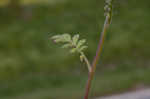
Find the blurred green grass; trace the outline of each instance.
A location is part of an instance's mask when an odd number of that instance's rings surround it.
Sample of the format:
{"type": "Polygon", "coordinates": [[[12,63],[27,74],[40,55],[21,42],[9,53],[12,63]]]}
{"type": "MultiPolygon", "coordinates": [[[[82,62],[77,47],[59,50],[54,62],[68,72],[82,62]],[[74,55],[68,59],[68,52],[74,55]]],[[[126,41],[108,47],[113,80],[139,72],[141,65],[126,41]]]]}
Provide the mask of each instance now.
{"type": "MultiPolygon", "coordinates": [[[[1,12],[0,35],[0,44],[1,48],[0,55],[1,63],[0,61],[1,70],[8,68],[13,69],[19,72],[26,71],[43,71],[47,70],[51,72],[56,70],[63,71],[73,70],[79,63],[76,56],[72,56],[61,49],[50,41],[49,37],[55,34],[64,33],[69,33],[73,34],[78,33],[83,37],[81,38],[87,38],[89,47],[87,54],[91,61],[94,56],[95,52],[97,43],[103,22],[103,10],[104,2],[95,0],[92,2],[88,0],[86,2],[77,0],[78,1],[70,1],[53,6],[39,5],[33,5],[32,14],[32,19],[27,21],[9,15],[9,10],[4,10],[7,8],[0,8],[1,12]]],[[[149,45],[150,41],[149,38],[150,34],[148,33],[149,29],[148,26],[149,26],[148,22],[150,14],[148,12],[148,1],[143,3],[139,0],[135,5],[135,0],[131,1],[119,1],[115,3],[113,22],[107,36],[104,49],[102,58],[103,64],[107,65],[111,64],[130,63],[145,65],[149,65],[150,49],[149,45]],[[140,7],[137,5],[139,3],[140,7]]]]}
{"type": "MultiPolygon", "coordinates": [[[[85,73],[83,73],[79,75],[66,74],[48,75],[39,74],[29,75],[24,77],[20,79],[8,81],[1,82],[0,97],[4,99],[21,99],[19,98],[26,99],[82,99],[86,80],[87,77],[85,73]]],[[[102,73],[97,73],[97,75],[94,80],[92,90],[91,97],[102,95],[105,95],[109,93],[118,93],[123,92],[130,89],[134,89],[139,86],[137,85],[142,85],[146,86],[150,84],[150,80],[148,75],[150,75],[150,68],[142,69],[143,68],[132,69],[125,71],[126,70],[120,68],[115,70],[110,70],[106,69],[101,72],[102,73]]]]}
{"type": "MultiPolygon", "coordinates": [[[[8,99],[17,99],[22,98],[35,99],[69,99],[80,98],[84,91],[84,86],[87,77],[84,73],[86,71],[86,67],[81,64],[78,59],[78,55],[72,55],[68,54],[66,50],[61,49],[50,41],[49,37],[55,34],[64,33],[69,33],[73,34],[78,33],[80,34],[82,38],[87,38],[88,43],[89,47],[88,51],[86,52],[90,60],[94,57],[97,43],[103,22],[104,18],[103,13],[104,0],[100,1],[101,0],[77,0],[75,1],[71,0],[66,2],[52,5],[42,5],[38,4],[34,5],[30,5],[32,9],[32,18],[29,20],[24,20],[21,18],[16,18],[13,14],[9,12],[9,9],[4,7],[0,9],[0,77],[1,83],[0,90],[1,92],[0,97],[8,99]],[[70,76],[67,74],[62,73],[70,73],[70,76]],[[58,77],[56,73],[60,74],[58,77]],[[83,74],[80,74],[81,71],[83,74]]],[[[131,87],[138,83],[143,83],[149,85],[149,71],[150,61],[149,63],[150,55],[150,48],[149,19],[150,15],[149,10],[149,1],[147,0],[142,1],[132,0],[123,0],[115,2],[113,19],[112,24],[107,36],[103,53],[101,60],[102,62],[99,64],[97,72],[103,72],[97,75],[93,90],[92,96],[101,95],[118,91],[126,90],[131,87]]],[[[28,6],[24,6],[24,9],[28,9],[28,6]]]]}
{"type": "MultiPolygon", "coordinates": [[[[24,5],[37,4],[47,4],[45,3],[51,4],[64,2],[66,0],[19,0],[20,4],[24,5]]],[[[10,0],[1,0],[0,2],[0,6],[5,6],[9,4],[10,0]]]]}

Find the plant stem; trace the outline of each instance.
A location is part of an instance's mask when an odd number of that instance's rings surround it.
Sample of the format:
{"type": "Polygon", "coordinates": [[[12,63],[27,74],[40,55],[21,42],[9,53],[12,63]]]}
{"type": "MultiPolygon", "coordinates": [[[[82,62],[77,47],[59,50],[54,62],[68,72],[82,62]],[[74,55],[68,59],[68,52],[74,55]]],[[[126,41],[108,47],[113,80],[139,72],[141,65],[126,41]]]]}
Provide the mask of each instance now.
{"type": "Polygon", "coordinates": [[[80,53],[83,57],[84,60],[87,65],[89,72],[91,72],[91,65],[89,61],[83,52],[80,52],[80,53]]]}
{"type": "MultiPolygon", "coordinates": [[[[96,67],[97,64],[100,57],[102,53],[103,46],[106,33],[107,30],[111,22],[112,13],[111,15],[112,11],[112,8],[110,11],[106,13],[106,18],[104,24],[103,30],[101,34],[98,46],[96,53],[96,55],[94,59],[92,64],[91,71],[89,73],[88,79],[87,83],[86,88],[84,99],[88,99],[89,94],[91,86],[92,81],[95,73],[96,67]]],[[[110,6],[112,7],[112,2],[110,2],[110,6]]]]}

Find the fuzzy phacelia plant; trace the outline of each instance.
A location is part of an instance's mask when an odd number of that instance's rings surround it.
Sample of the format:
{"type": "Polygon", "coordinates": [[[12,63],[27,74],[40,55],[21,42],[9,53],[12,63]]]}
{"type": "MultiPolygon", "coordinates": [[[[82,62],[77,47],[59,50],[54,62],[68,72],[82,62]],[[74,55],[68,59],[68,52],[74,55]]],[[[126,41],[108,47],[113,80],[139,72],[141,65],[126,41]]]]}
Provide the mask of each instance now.
{"type": "Polygon", "coordinates": [[[105,14],[104,12],[105,18],[104,25],[102,31],[100,35],[99,44],[98,43],[96,54],[92,62],[92,64],[90,64],[89,60],[87,58],[84,53],[84,50],[87,49],[86,40],[87,39],[81,39],[79,38],[79,34],[74,35],[73,38],[70,34],[66,34],[56,35],[50,38],[56,43],[63,43],[62,48],[66,48],[70,49],[70,52],[73,53],[79,53],[80,55],[80,59],[83,63],[83,60],[87,65],[89,72],[88,80],[87,83],[85,92],[84,99],[88,99],[91,86],[91,85],[94,75],[96,68],[97,65],[102,52],[104,42],[106,33],[108,28],[111,23],[112,17],[112,6],[113,0],[105,0],[105,4],[106,3],[104,8],[105,14]]]}
{"type": "Polygon", "coordinates": [[[80,38],[79,34],[74,35],[73,38],[70,34],[64,33],[66,34],[56,35],[51,37],[52,40],[56,43],[62,43],[62,45],[63,43],[62,48],[66,48],[70,50],[70,53],[79,53],[80,54],[80,58],[81,62],[85,62],[87,65],[89,72],[91,69],[91,67],[89,62],[87,58],[84,53],[84,50],[88,48],[88,46],[86,44],[86,39],[80,39],[80,38]]]}

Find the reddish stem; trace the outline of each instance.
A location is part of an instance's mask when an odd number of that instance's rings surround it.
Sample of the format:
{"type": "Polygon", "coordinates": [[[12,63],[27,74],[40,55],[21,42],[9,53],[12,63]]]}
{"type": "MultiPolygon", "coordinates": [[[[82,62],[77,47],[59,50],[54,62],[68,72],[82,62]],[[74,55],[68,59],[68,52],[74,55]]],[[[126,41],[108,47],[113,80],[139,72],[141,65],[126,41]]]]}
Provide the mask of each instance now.
{"type": "Polygon", "coordinates": [[[96,67],[97,64],[100,57],[102,53],[103,46],[106,32],[108,27],[110,23],[110,16],[106,16],[106,19],[104,25],[103,30],[101,34],[98,46],[96,53],[96,55],[93,61],[92,65],[91,72],[89,72],[88,81],[86,86],[86,90],[85,94],[84,99],[88,99],[89,94],[91,86],[92,81],[95,73],[96,67]]]}

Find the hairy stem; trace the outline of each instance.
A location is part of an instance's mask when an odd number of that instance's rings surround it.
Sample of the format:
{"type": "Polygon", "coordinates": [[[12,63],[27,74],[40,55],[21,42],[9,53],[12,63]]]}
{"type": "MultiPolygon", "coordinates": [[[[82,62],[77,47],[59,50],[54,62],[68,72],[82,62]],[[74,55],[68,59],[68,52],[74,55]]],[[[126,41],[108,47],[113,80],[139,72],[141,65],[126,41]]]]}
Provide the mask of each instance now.
{"type": "Polygon", "coordinates": [[[104,24],[103,30],[101,34],[98,46],[96,53],[96,55],[94,59],[92,64],[91,71],[89,73],[88,79],[87,83],[86,88],[84,99],[88,99],[89,94],[91,86],[92,81],[95,73],[96,67],[97,64],[102,53],[103,46],[106,33],[107,30],[111,22],[112,13],[111,15],[112,11],[112,2],[111,1],[109,7],[110,5],[111,9],[107,12],[106,13],[106,18],[104,24]]]}
{"type": "Polygon", "coordinates": [[[104,27],[103,32],[102,32],[98,47],[95,58],[94,59],[92,65],[91,72],[89,72],[88,83],[87,81],[86,91],[84,99],[88,99],[90,89],[92,80],[93,79],[96,68],[96,66],[98,62],[99,58],[101,55],[102,50],[105,36],[108,25],[107,23],[108,19],[107,17],[104,25],[104,27]]]}
{"type": "Polygon", "coordinates": [[[82,55],[85,62],[88,68],[89,72],[91,72],[91,65],[89,61],[83,52],[80,52],[81,56],[82,55]]]}

